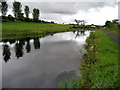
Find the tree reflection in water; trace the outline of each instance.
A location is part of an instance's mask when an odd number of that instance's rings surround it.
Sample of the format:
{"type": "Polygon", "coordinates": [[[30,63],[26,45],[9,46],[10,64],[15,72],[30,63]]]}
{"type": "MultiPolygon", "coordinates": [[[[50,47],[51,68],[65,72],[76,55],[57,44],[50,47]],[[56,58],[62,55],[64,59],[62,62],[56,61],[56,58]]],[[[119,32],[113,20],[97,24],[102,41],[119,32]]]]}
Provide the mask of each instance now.
{"type": "Polygon", "coordinates": [[[16,40],[14,38],[13,40],[9,40],[10,45],[11,44],[15,43],[16,40]]]}
{"type": "MultiPolygon", "coordinates": [[[[15,55],[17,58],[18,60],[21,56],[22,58],[24,54],[24,48],[23,48],[25,44],[25,46],[26,52],[29,53],[30,53],[31,49],[31,45],[30,40],[32,39],[28,38],[25,38],[27,39],[13,40],[8,40],[4,41],[6,40],[2,41],[4,42],[3,47],[3,59],[6,63],[10,58],[11,54],[9,46],[6,42],[10,41],[8,42],[11,44],[15,43],[14,44],[16,45],[14,47],[15,51],[14,49],[15,55]],[[26,41],[26,45],[25,43],[26,41]]],[[[33,41],[34,39],[33,44],[35,49],[40,49],[40,43],[39,38],[34,38],[33,41]]]]}
{"type": "Polygon", "coordinates": [[[75,39],[76,38],[80,35],[78,30],[76,35],[75,39]]]}
{"type": "MultiPolygon", "coordinates": [[[[85,35],[85,31],[83,30],[77,30],[76,33],[77,31],[75,38],[79,37],[81,35],[79,34],[84,35],[85,35]]],[[[76,31],[72,32],[75,33],[75,32],[76,31]]]]}
{"type": "Polygon", "coordinates": [[[35,50],[36,49],[40,49],[40,43],[39,38],[34,38],[34,44],[33,42],[34,45],[35,50]]]}
{"type": "Polygon", "coordinates": [[[11,54],[9,46],[7,44],[3,44],[3,58],[5,62],[9,62],[8,61],[10,58],[11,54]]]}
{"type": "Polygon", "coordinates": [[[82,35],[85,35],[85,31],[83,30],[80,31],[82,35]]]}
{"type": "Polygon", "coordinates": [[[31,50],[30,39],[27,39],[26,50],[28,54],[31,50]]]}
{"type": "Polygon", "coordinates": [[[23,45],[25,44],[24,40],[19,40],[19,42],[17,41],[15,45],[15,54],[17,58],[24,56],[23,55],[23,45]]]}

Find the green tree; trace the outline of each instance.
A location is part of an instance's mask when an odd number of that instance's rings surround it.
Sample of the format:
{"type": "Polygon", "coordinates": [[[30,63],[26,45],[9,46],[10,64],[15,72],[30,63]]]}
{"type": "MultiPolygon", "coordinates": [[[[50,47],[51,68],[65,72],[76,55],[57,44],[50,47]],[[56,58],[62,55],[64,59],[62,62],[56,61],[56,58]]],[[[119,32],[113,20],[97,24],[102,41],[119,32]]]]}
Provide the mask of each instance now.
{"type": "Polygon", "coordinates": [[[27,7],[26,5],[24,11],[27,19],[28,17],[29,19],[29,13],[30,13],[28,5],[27,7]]]}
{"type": "Polygon", "coordinates": [[[34,21],[38,21],[39,19],[39,9],[34,8],[33,11],[33,19],[34,21]]]}
{"type": "Polygon", "coordinates": [[[119,23],[119,19],[115,19],[111,21],[115,24],[119,24],[118,21],[119,23]]]}
{"type": "Polygon", "coordinates": [[[111,21],[106,21],[105,24],[106,27],[110,27],[112,23],[111,21]]]}
{"type": "Polygon", "coordinates": [[[21,18],[23,15],[24,14],[20,12],[22,12],[21,8],[22,6],[20,2],[15,2],[17,1],[13,2],[13,7],[14,17],[17,19],[21,18]]]}
{"type": "Polygon", "coordinates": [[[3,2],[1,2],[1,10],[2,16],[5,16],[7,12],[8,6],[7,2],[5,1],[3,2]]]}
{"type": "Polygon", "coordinates": [[[106,29],[111,30],[119,30],[119,25],[118,20],[114,20],[110,21],[106,21],[105,24],[106,29]]]}

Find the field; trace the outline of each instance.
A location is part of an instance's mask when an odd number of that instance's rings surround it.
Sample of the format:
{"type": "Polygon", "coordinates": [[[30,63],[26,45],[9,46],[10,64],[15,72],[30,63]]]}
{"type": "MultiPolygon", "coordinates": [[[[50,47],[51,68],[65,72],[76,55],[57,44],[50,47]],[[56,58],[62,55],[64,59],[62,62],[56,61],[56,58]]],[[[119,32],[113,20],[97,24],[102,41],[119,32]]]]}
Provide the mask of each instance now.
{"type": "Polygon", "coordinates": [[[45,23],[34,23],[30,22],[32,23],[22,22],[3,22],[2,25],[2,39],[15,39],[19,38],[34,37],[39,37],[37,36],[41,37],[48,34],[51,34],[59,32],[68,31],[70,30],[69,27],[70,29],[70,25],[59,24],[45,23]]]}

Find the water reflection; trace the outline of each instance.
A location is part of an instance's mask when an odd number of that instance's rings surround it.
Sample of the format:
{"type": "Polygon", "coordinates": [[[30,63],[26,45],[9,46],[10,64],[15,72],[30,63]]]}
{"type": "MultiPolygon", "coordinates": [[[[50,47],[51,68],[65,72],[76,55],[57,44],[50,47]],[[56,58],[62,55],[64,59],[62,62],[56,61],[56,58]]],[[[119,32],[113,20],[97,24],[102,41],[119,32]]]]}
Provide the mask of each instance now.
{"type": "Polygon", "coordinates": [[[26,43],[27,41],[26,47],[26,51],[28,54],[31,50],[30,39],[27,39],[26,43]]]}
{"type": "Polygon", "coordinates": [[[59,82],[66,80],[64,79],[69,80],[73,77],[79,77],[76,75],[76,71],[68,71],[70,72],[65,71],[63,72],[61,72],[56,78],[57,82],[58,82],[61,83],[59,82]]]}
{"type": "MultiPolygon", "coordinates": [[[[85,43],[86,38],[89,36],[90,32],[91,31],[86,31],[84,36],[79,30],[79,37],[75,38],[77,31],[74,32],[76,33],[70,32],[66,32],[62,33],[54,34],[54,36],[49,35],[43,38],[29,38],[18,40],[6,41],[6,43],[1,42],[0,45],[7,45],[3,52],[10,52],[6,54],[7,57],[9,57],[7,60],[5,59],[7,63],[7,64],[3,62],[3,68],[2,72],[3,76],[3,88],[47,88],[51,88],[58,87],[60,81],[65,79],[70,80],[71,80],[72,77],[78,77],[80,76],[78,70],[80,63],[80,61],[82,57],[85,52],[85,50],[83,46],[85,43]],[[82,54],[81,55],[80,49],[82,50],[82,54]],[[10,59],[11,56],[11,61],[10,59]]],[[[3,54],[4,56],[5,57],[5,54],[3,54]]]]}
{"type": "MultiPolygon", "coordinates": [[[[83,30],[78,30],[77,29],[75,38],[79,37],[81,35],[85,36],[83,35],[85,35],[85,31],[83,30]]],[[[72,32],[75,33],[75,31],[72,32]]]]}
{"type": "Polygon", "coordinates": [[[3,58],[6,63],[10,58],[11,54],[9,46],[7,44],[3,44],[3,58]]]}
{"type": "Polygon", "coordinates": [[[19,43],[17,40],[17,43],[15,45],[15,54],[17,58],[24,56],[23,55],[23,43],[20,39],[19,43]]]}
{"type": "MultiPolygon", "coordinates": [[[[24,47],[25,45],[26,52],[29,53],[30,53],[31,49],[31,45],[30,41],[31,39],[30,38],[26,38],[26,39],[15,40],[11,40],[7,41],[6,40],[2,42],[4,43],[3,46],[3,59],[5,62],[9,62],[8,61],[10,58],[11,57],[10,46],[12,46],[13,43],[14,45],[14,51],[15,55],[17,58],[18,60],[21,56],[22,58],[25,53],[24,52],[24,47]],[[7,43],[8,41],[9,43],[10,44],[7,43]]],[[[39,38],[34,38],[33,40],[33,44],[35,49],[40,49],[40,42],[39,38]]]]}
{"type": "MultiPolygon", "coordinates": [[[[29,41],[33,40],[33,45],[34,49],[40,49],[40,38],[37,37],[32,39],[30,38],[22,39],[18,40],[12,39],[14,40],[6,40],[2,41],[3,43],[3,58],[6,63],[10,58],[11,54],[9,46],[10,48],[13,44],[15,56],[16,56],[18,60],[21,56],[22,58],[25,53],[24,51],[26,51],[26,53],[30,53],[31,51],[31,42],[29,41]]],[[[76,30],[78,31],[73,31],[73,32],[75,36],[76,37],[73,36],[75,39],[80,36],[84,36],[85,35],[85,31],[81,30],[76,30]]],[[[54,37],[53,35],[52,37],[54,37]]]]}
{"type": "Polygon", "coordinates": [[[34,48],[36,49],[40,49],[40,43],[39,38],[34,38],[34,48]]]}
{"type": "Polygon", "coordinates": [[[15,43],[16,40],[14,38],[13,40],[9,40],[10,45],[11,44],[15,43]]]}

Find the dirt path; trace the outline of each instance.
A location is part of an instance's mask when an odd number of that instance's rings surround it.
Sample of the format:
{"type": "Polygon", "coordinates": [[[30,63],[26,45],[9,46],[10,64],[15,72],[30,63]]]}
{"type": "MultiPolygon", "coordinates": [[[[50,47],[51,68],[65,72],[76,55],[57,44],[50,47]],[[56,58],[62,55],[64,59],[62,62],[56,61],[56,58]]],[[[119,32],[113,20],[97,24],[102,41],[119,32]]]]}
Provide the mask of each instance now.
{"type": "Polygon", "coordinates": [[[112,33],[113,32],[105,31],[106,30],[102,31],[106,33],[107,36],[108,34],[108,37],[116,43],[117,43],[118,46],[120,46],[120,35],[112,33]]]}

